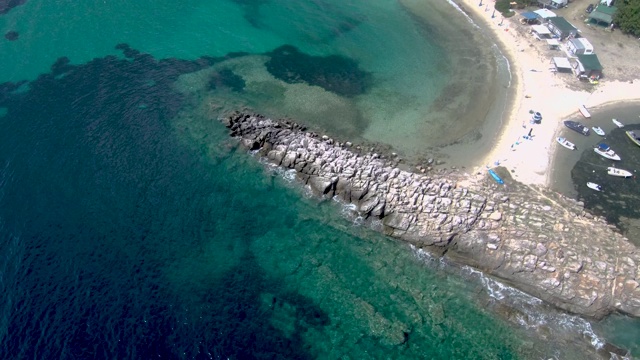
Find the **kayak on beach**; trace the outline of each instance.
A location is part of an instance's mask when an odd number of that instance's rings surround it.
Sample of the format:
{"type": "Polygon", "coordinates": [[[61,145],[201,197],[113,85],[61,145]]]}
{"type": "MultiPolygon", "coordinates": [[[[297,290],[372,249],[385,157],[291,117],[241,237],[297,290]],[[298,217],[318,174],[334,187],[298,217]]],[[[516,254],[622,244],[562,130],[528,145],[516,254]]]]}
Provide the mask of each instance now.
{"type": "Polygon", "coordinates": [[[491,169],[488,170],[489,173],[498,184],[504,184],[504,181],[491,169]]]}
{"type": "Polygon", "coordinates": [[[580,105],[579,108],[578,107],[580,113],[586,118],[590,118],[591,116],[588,110],[585,105],[580,105]]]}

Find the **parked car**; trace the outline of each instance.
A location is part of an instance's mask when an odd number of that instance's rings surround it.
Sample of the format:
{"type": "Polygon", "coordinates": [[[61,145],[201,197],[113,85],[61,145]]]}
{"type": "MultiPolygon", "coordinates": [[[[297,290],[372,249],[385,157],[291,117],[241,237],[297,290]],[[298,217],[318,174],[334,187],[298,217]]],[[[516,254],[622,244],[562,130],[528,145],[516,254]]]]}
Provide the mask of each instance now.
{"type": "Polygon", "coordinates": [[[587,8],[586,9],[586,13],[590,13],[594,10],[594,6],[593,4],[589,4],[587,8]]]}

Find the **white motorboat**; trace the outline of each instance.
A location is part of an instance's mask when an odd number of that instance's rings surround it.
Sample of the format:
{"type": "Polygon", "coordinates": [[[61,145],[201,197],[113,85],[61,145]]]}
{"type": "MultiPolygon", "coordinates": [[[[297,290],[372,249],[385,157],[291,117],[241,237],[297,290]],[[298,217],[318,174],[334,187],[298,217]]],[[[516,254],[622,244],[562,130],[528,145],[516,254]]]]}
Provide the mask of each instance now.
{"type": "Polygon", "coordinates": [[[620,156],[613,151],[607,144],[601,143],[596,147],[595,146],[594,151],[600,155],[608,159],[617,161],[621,160],[620,156]]]}
{"type": "Polygon", "coordinates": [[[580,105],[579,108],[578,107],[580,113],[586,118],[590,118],[591,116],[585,105],[580,105]]]}
{"type": "Polygon", "coordinates": [[[607,169],[607,173],[610,175],[614,176],[627,178],[633,176],[633,174],[629,171],[623,169],[619,169],[614,167],[608,167],[607,169]]]}
{"type": "Polygon", "coordinates": [[[614,118],[613,120],[612,118],[612,121],[617,127],[622,128],[624,127],[624,124],[619,121],[618,120],[614,118]]]}
{"type": "Polygon", "coordinates": [[[594,127],[596,126],[592,127],[593,132],[600,136],[605,136],[605,131],[600,127],[594,127]]]}
{"type": "Polygon", "coordinates": [[[574,150],[576,149],[575,144],[574,144],[563,137],[559,137],[556,139],[559,144],[569,149],[570,150],[574,150]]]}
{"type": "Polygon", "coordinates": [[[602,191],[602,190],[601,186],[595,183],[591,182],[587,182],[587,186],[592,189],[596,191],[602,191]]]}

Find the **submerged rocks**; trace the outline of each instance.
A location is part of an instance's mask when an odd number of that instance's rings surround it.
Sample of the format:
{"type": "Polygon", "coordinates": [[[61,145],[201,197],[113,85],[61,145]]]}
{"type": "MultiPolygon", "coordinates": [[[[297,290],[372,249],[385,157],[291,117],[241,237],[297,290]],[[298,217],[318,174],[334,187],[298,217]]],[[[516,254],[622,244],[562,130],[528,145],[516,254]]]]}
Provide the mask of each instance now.
{"type": "Polygon", "coordinates": [[[384,233],[446,256],[500,278],[529,293],[568,311],[599,318],[615,310],[640,317],[640,273],[635,265],[640,263],[640,254],[635,246],[600,219],[587,217],[583,207],[575,201],[541,189],[534,189],[511,181],[509,186],[501,186],[488,179],[480,182],[467,181],[469,176],[455,171],[430,176],[401,170],[376,153],[356,153],[325,135],[321,137],[290,121],[275,121],[253,114],[237,113],[223,120],[233,136],[239,137],[242,145],[249,150],[255,150],[274,164],[297,171],[299,179],[320,195],[339,198],[355,205],[364,218],[382,220],[384,233]]]}

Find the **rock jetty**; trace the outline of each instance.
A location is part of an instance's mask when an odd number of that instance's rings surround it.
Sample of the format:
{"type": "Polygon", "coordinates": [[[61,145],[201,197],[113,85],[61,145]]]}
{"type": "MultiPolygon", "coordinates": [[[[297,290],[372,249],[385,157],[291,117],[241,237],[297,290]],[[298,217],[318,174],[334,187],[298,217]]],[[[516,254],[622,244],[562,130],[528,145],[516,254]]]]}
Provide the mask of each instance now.
{"type": "Polygon", "coordinates": [[[544,189],[531,187],[512,181],[505,186],[496,183],[488,176],[476,177],[457,171],[423,174],[401,170],[378,154],[355,152],[349,143],[339,143],[328,137],[305,131],[304,127],[289,121],[276,121],[248,113],[235,113],[223,120],[233,137],[239,138],[242,145],[284,168],[295,169],[298,179],[319,195],[339,198],[345,202],[354,204],[363,217],[381,219],[387,235],[410,242],[416,246],[471,266],[500,279],[513,286],[570,312],[599,319],[614,311],[640,317],[640,254],[637,248],[605,221],[586,212],[581,203],[544,189]]]}

